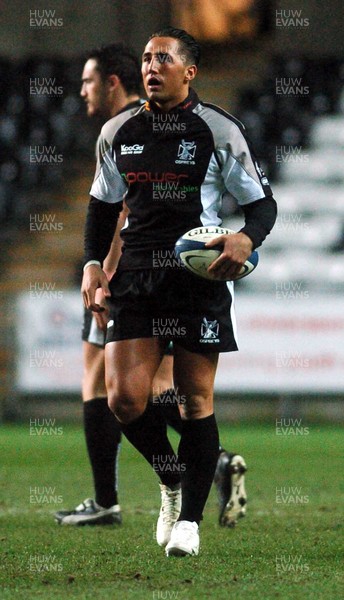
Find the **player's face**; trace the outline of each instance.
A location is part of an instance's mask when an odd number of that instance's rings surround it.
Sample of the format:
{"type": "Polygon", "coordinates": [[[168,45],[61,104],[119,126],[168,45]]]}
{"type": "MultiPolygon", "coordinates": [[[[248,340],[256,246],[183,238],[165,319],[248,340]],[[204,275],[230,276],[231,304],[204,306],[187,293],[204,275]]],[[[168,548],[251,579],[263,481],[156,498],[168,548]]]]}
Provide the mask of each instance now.
{"type": "Polygon", "coordinates": [[[184,100],[188,94],[189,86],[189,82],[195,77],[197,70],[196,66],[189,64],[181,48],[177,39],[166,37],[157,37],[150,40],[146,46],[142,58],[142,73],[144,86],[149,99],[154,101],[162,110],[169,110],[184,100]]]}
{"type": "Polygon", "coordinates": [[[107,112],[107,90],[106,83],[102,80],[101,75],[97,67],[97,61],[94,59],[90,59],[85,63],[82,75],[82,84],[80,94],[85,101],[87,108],[87,115],[90,117],[103,114],[107,112]]]}

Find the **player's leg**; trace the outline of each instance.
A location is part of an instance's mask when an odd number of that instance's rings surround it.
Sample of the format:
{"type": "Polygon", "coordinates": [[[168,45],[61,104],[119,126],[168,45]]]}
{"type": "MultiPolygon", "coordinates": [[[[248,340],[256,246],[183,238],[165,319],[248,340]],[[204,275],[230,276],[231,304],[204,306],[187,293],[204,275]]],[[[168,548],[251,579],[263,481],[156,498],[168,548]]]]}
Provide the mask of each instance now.
{"type": "Polygon", "coordinates": [[[219,444],[218,430],[213,410],[213,388],[218,358],[218,353],[200,354],[186,350],[175,343],[174,362],[174,380],[179,393],[186,400],[182,407],[183,415],[183,421],[182,434],[178,453],[181,478],[182,496],[182,503],[180,516],[172,531],[170,542],[166,545],[166,552],[168,556],[173,555],[198,554],[199,544],[198,528],[213,479],[218,458],[219,444]]]}
{"type": "MultiPolygon", "coordinates": [[[[214,482],[216,486],[219,504],[219,525],[227,527],[231,527],[235,526],[239,518],[244,517],[246,512],[247,497],[245,487],[245,473],[247,469],[246,463],[243,457],[239,454],[232,452],[227,452],[224,448],[220,446],[220,451],[214,479],[214,482]]],[[[236,336],[236,321],[234,309],[234,289],[233,282],[227,282],[226,285],[232,299],[230,314],[233,330],[236,336]]]]}
{"type": "Polygon", "coordinates": [[[83,368],[82,389],[82,398],[83,402],[90,402],[94,398],[107,396],[105,381],[105,352],[104,348],[97,346],[86,341],[82,341],[83,368]]]}
{"type": "MultiPolygon", "coordinates": [[[[217,464],[214,479],[219,501],[219,525],[226,527],[234,527],[240,518],[244,517],[246,513],[247,496],[245,486],[245,475],[247,468],[245,460],[239,453],[229,452],[220,444],[217,464]]],[[[180,434],[182,430],[182,419],[180,413],[178,401],[183,405],[184,399],[176,394],[173,388],[173,354],[165,354],[153,381],[153,405],[167,423],[180,434]]],[[[165,511],[161,511],[160,520],[157,527],[157,537],[159,534],[159,523],[163,524],[165,511]]],[[[164,486],[162,486],[162,508],[164,504],[164,486]]]]}
{"type": "Polygon", "coordinates": [[[111,408],[122,422],[122,431],[135,448],[140,452],[153,468],[160,480],[160,486],[162,501],[157,527],[156,536],[159,545],[166,546],[170,538],[171,531],[180,511],[181,496],[180,489],[180,475],[178,467],[178,460],[168,439],[166,422],[152,402],[148,402],[152,391],[152,383],[162,357],[163,346],[156,337],[107,343],[106,348],[106,377],[109,401],[111,408]]]}
{"type": "Polygon", "coordinates": [[[171,343],[165,349],[163,358],[158,370],[153,380],[153,393],[152,402],[156,410],[156,412],[160,414],[160,418],[166,421],[167,425],[171,426],[176,431],[181,434],[182,423],[177,395],[174,389],[173,374],[173,348],[171,343]]]}
{"type": "Polygon", "coordinates": [[[247,496],[245,488],[245,474],[247,470],[246,462],[242,456],[236,453],[228,452],[221,448],[214,477],[214,482],[216,486],[219,504],[219,525],[225,527],[234,527],[240,518],[244,517],[246,513],[247,496]]]}
{"type": "Polygon", "coordinates": [[[85,439],[92,471],[95,491],[95,501],[89,498],[78,505],[76,509],[68,511],[59,511],[54,515],[59,524],[71,525],[121,523],[121,516],[117,493],[117,467],[121,436],[120,424],[109,409],[105,384],[105,371],[104,332],[97,327],[90,311],[86,311],[84,317],[83,340],[83,378],[82,382],[83,416],[85,439]]]}
{"type": "Polygon", "coordinates": [[[117,484],[117,464],[121,438],[120,424],[109,409],[105,381],[105,349],[83,340],[83,359],[84,371],[82,387],[83,395],[84,421],[84,428],[87,447],[93,475],[97,504],[105,508],[118,505],[117,484]]]}
{"type": "Polygon", "coordinates": [[[109,407],[122,424],[128,424],[141,416],[144,412],[151,394],[153,379],[162,358],[161,346],[157,338],[140,338],[138,339],[126,339],[107,343],[105,351],[106,385],[109,407]]]}
{"type": "Polygon", "coordinates": [[[152,384],[154,376],[162,359],[163,347],[160,341],[156,338],[142,338],[140,339],[130,339],[107,343],[105,352],[106,378],[109,405],[111,409],[122,424],[122,430],[130,442],[135,446],[151,465],[160,478],[161,482],[167,485],[179,484],[180,480],[179,473],[164,471],[165,461],[172,465],[176,459],[175,454],[167,437],[166,423],[158,417],[152,403],[148,401],[151,396],[152,384]]]}
{"type": "MultiPolygon", "coordinates": [[[[154,408],[154,412],[163,423],[166,423],[180,433],[182,425],[177,396],[174,389],[173,378],[173,349],[171,343],[165,348],[163,358],[158,370],[153,380],[153,396],[151,401],[154,408]]],[[[179,516],[181,505],[181,496],[180,489],[171,489],[160,482],[161,504],[156,529],[156,538],[157,542],[160,546],[165,547],[170,539],[172,528],[179,516]]],[[[174,462],[169,468],[179,470],[178,462],[174,462]]]]}
{"type": "Polygon", "coordinates": [[[158,397],[163,394],[170,389],[174,389],[173,376],[173,355],[164,351],[164,355],[156,373],[153,379],[152,388],[152,393],[153,397],[158,397]]]}

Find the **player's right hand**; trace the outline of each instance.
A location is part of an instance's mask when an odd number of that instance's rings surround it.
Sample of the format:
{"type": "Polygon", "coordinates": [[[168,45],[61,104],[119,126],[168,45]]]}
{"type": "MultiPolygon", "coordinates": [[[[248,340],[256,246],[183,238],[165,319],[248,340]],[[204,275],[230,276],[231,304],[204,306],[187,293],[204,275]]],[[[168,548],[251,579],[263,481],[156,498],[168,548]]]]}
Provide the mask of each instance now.
{"type": "Polygon", "coordinates": [[[94,317],[96,321],[98,328],[105,332],[107,329],[107,325],[109,318],[109,308],[105,297],[101,288],[97,288],[95,295],[95,304],[99,305],[103,309],[102,312],[94,312],[94,317]]]}
{"type": "Polygon", "coordinates": [[[100,266],[92,264],[85,269],[82,282],[81,291],[83,298],[84,306],[94,312],[98,313],[104,311],[103,307],[96,303],[95,296],[97,288],[101,288],[105,297],[110,297],[111,293],[109,289],[107,277],[100,266]]]}
{"type": "Polygon", "coordinates": [[[243,265],[252,252],[253,248],[252,240],[243,232],[239,232],[230,235],[224,234],[214,238],[206,243],[206,248],[210,248],[217,245],[222,245],[223,249],[222,253],[218,258],[214,260],[208,268],[208,272],[214,276],[214,279],[225,280],[230,280],[235,279],[243,265]]]}

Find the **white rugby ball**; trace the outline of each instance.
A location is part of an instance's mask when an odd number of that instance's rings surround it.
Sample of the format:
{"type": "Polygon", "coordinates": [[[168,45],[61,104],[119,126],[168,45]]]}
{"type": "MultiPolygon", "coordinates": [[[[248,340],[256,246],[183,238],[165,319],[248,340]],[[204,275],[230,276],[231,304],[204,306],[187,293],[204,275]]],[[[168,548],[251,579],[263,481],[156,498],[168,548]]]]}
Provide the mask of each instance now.
{"type": "MultiPolygon", "coordinates": [[[[176,241],[175,248],[176,254],[186,268],[196,275],[209,280],[214,280],[214,278],[207,270],[210,265],[222,252],[222,246],[217,246],[210,248],[206,248],[205,244],[214,238],[224,234],[233,234],[237,232],[226,228],[214,226],[201,226],[193,229],[187,232],[176,241]]],[[[256,268],[259,258],[257,251],[254,250],[241,269],[239,273],[235,278],[237,280],[247,276],[256,268]]]]}

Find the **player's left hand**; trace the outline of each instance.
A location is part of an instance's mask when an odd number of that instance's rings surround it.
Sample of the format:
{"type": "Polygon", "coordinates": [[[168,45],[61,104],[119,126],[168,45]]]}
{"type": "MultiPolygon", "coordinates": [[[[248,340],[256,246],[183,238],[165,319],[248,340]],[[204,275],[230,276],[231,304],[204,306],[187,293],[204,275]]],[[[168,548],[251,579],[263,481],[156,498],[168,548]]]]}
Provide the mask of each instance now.
{"type": "Polygon", "coordinates": [[[252,240],[244,233],[240,232],[233,234],[223,234],[206,243],[207,248],[218,245],[223,246],[223,250],[220,256],[212,262],[208,268],[208,272],[211,273],[214,279],[225,280],[229,280],[233,279],[237,276],[248,257],[250,256],[253,250],[253,245],[252,240]]]}

